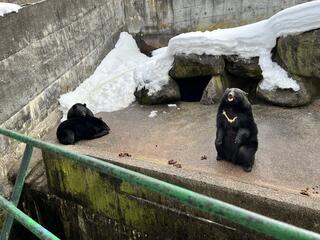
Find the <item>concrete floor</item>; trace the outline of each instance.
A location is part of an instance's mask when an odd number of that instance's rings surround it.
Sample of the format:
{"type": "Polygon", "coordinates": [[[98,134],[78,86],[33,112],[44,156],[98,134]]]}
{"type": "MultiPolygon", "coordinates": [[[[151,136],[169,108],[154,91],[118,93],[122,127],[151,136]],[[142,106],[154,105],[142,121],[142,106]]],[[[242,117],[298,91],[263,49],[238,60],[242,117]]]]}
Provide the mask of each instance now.
{"type": "MultiPolygon", "coordinates": [[[[159,106],[143,106],[135,104],[126,109],[115,112],[96,114],[103,118],[111,128],[110,134],[99,139],[88,141],[82,141],[73,146],[67,147],[73,150],[103,158],[109,159],[110,156],[120,162],[134,164],[133,159],[139,159],[139,167],[155,165],[174,172],[187,171],[187,176],[198,175],[202,179],[206,177],[219,177],[223,179],[255,186],[299,194],[302,189],[309,188],[309,198],[316,198],[320,197],[320,106],[320,99],[307,107],[290,109],[271,106],[254,105],[253,109],[259,132],[259,146],[254,167],[252,173],[245,173],[240,167],[224,161],[219,162],[215,160],[216,152],[214,148],[215,128],[215,117],[217,106],[207,106],[196,103],[188,103],[184,102],[178,103],[177,107],[159,106]],[[178,169],[168,165],[169,159],[173,159],[181,163],[182,168],[178,169]],[[118,153],[127,152],[131,154],[132,158],[119,158],[118,153]],[[158,110],[158,115],[153,118],[148,117],[152,110],[158,110]],[[311,188],[318,186],[319,194],[311,188]],[[200,160],[203,155],[207,155],[207,160],[200,160]]],[[[51,133],[49,139],[56,144],[55,134],[51,133]]]]}

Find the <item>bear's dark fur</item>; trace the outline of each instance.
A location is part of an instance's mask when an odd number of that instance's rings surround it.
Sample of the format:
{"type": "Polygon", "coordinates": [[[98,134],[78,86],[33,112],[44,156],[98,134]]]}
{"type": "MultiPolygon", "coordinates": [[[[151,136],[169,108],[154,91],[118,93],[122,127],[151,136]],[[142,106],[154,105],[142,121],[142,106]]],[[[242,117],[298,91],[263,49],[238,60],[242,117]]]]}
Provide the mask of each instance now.
{"type": "Polygon", "coordinates": [[[258,139],[257,137],[258,131],[252,112],[251,105],[246,96],[247,94],[239,88],[232,88],[230,89],[226,89],[220,103],[217,114],[216,123],[217,130],[215,144],[217,152],[217,160],[228,160],[235,164],[241,165],[245,171],[250,172],[254,163],[255,158],[255,154],[258,148],[258,139]]]}
{"type": "Polygon", "coordinates": [[[84,139],[92,139],[101,137],[109,133],[110,129],[105,122],[98,118],[90,116],[85,116],[87,117],[82,117],[72,118],[65,121],[60,124],[57,130],[56,134],[58,139],[60,143],[65,144],[73,144],[78,141],[84,139]]]}
{"type": "Polygon", "coordinates": [[[86,107],[86,104],[76,103],[70,108],[67,114],[67,119],[75,118],[78,117],[82,117],[89,116],[94,117],[94,115],[90,109],[86,107]]]}

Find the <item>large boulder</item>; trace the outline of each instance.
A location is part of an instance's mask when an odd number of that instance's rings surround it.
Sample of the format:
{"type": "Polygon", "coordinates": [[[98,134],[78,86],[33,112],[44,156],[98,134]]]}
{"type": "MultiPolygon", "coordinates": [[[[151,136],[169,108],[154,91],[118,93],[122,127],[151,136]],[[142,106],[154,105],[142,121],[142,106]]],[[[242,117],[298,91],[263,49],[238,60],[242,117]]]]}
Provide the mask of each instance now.
{"type": "Polygon", "coordinates": [[[200,103],[207,105],[213,104],[219,102],[223,94],[225,88],[224,87],[223,78],[222,80],[221,75],[217,75],[212,77],[203,93],[200,103]]]}
{"type": "Polygon", "coordinates": [[[303,79],[297,76],[292,76],[292,78],[296,80],[300,86],[300,90],[298,91],[294,91],[291,89],[281,89],[269,90],[261,89],[259,84],[257,88],[257,96],[266,101],[275,105],[290,107],[295,107],[305,105],[311,102],[312,98],[312,94],[311,90],[303,79]]]}
{"type": "Polygon", "coordinates": [[[137,101],[141,104],[148,105],[163,104],[178,101],[181,99],[181,96],[179,87],[175,80],[171,78],[169,78],[169,80],[167,84],[162,87],[162,89],[157,92],[153,94],[149,95],[149,90],[144,88],[140,89],[141,90],[136,90],[135,95],[137,99],[137,101]]]}
{"type": "Polygon", "coordinates": [[[229,56],[225,56],[226,64],[225,69],[231,74],[238,77],[245,78],[262,79],[262,71],[259,65],[259,58],[257,57],[245,59],[240,57],[236,55],[231,55],[229,56]]]}
{"type": "Polygon", "coordinates": [[[222,56],[204,55],[190,54],[186,55],[184,54],[174,56],[174,61],[173,66],[169,74],[173,78],[191,78],[193,77],[217,75],[224,71],[225,64],[222,56]]]}
{"type": "Polygon", "coordinates": [[[288,36],[279,38],[277,42],[276,50],[275,54],[276,56],[276,60],[281,61],[280,63],[286,70],[292,74],[305,77],[318,78],[320,79],[320,29],[307,32],[297,35],[288,36]]]}

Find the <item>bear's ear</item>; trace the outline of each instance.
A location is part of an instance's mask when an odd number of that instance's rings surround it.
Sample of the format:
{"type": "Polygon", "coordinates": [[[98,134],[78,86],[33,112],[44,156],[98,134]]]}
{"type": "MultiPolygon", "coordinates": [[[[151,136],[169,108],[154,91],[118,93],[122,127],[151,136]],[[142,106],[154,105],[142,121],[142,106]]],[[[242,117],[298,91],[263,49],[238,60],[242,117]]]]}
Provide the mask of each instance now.
{"type": "Polygon", "coordinates": [[[83,106],[86,107],[86,103],[84,103],[83,106]]]}
{"type": "Polygon", "coordinates": [[[248,93],[242,90],[243,94],[246,96],[248,96],[248,93]]]}

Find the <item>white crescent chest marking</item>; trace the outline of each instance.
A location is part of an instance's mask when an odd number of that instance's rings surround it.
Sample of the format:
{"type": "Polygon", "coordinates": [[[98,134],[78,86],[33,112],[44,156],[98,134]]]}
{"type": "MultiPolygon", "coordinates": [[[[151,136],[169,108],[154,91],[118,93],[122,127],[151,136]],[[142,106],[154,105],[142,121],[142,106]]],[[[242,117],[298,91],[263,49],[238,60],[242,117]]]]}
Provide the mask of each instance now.
{"type": "Polygon", "coordinates": [[[232,118],[229,118],[225,110],[223,110],[223,114],[229,123],[234,123],[238,117],[237,116],[231,119],[232,118]]]}

